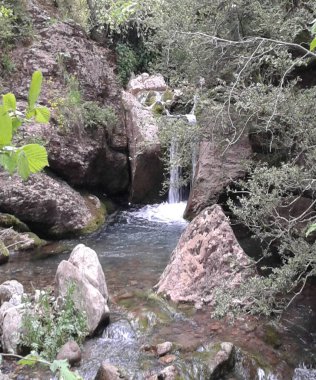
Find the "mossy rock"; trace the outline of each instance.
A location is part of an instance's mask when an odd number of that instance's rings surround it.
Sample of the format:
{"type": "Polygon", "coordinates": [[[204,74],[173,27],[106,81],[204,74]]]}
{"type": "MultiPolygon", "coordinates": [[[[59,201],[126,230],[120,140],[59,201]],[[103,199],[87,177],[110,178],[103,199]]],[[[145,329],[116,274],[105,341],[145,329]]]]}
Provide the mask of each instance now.
{"type": "Polygon", "coordinates": [[[164,108],[163,104],[159,101],[157,101],[153,106],[152,110],[154,114],[159,115],[161,115],[163,112],[165,108],[164,108]]]}
{"type": "Polygon", "coordinates": [[[168,89],[163,93],[162,98],[162,100],[165,102],[169,102],[173,100],[174,96],[173,92],[169,89],[168,89]]]}
{"type": "Polygon", "coordinates": [[[1,239],[0,242],[0,265],[4,264],[4,263],[8,262],[9,258],[9,252],[4,243],[1,239]]]}
{"type": "Polygon", "coordinates": [[[145,105],[149,107],[153,105],[157,100],[157,96],[156,92],[152,91],[150,91],[147,96],[145,100],[145,105]]]}
{"type": "Polygon", "coordinates": [[[279,333],[275,327],[271,325],[266,325],[265,327],[265,331],[263,339],[265,342],[266,343],[276,349],[280,348],[280,347],[282,344],[281,337],[279,333]]]}
{"type": "Polygon", "coordinates": [[[89,197],[84,197],[93,217],[89,224],[78,232],[80,233],[78,234],[88,234],[94,232],[100,228],[104,223],[106,219],[107,214],[107,210],[105,206],[98,198],[94,197],[92,197],[96,199],[100,202],[97,205],[94,200],[93,202],[91,196],[87,196],[89,197]]]}
{"type": "Polygon", "coordinates": [[[29,232],[30,230],[28,226],[13,215],[4,213],[0,213],[0,227],[5,228],[11,228],[11,227],[18,232],[29,232]]]}

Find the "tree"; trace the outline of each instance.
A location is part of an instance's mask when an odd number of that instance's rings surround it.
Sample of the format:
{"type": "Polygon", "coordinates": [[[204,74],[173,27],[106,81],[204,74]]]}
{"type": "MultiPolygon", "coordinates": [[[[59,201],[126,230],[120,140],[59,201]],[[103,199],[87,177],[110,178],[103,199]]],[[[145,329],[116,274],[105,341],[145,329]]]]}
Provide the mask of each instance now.
{"type": "Polygon", "coordinates": [[[25,181],[31,173],[35,173],[40,171],[48,165],[47,153],[46,148],[38,144],[29,144],[19,147],[15,147],[13,143],[13,138],[18,129],[22,124],[34,119],[39,123],[49,123],[50,113],[48,107],[36,106],[36,103],[40,94],[43,77],[41,71],[36,71],[33,75],[29,91],[28,100],[28,105],[24,115],[18,112],[16,106],[16,99],[13,93],[9,93],[2,96],[2,103],[0,106],[0,165],[11,174],[17,172],[25,181]]]}

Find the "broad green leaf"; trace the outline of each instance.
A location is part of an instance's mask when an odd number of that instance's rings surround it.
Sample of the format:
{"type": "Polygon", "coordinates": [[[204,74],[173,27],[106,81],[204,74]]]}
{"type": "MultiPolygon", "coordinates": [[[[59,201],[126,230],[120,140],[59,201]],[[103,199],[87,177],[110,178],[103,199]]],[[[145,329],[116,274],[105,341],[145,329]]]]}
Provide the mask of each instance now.
{"type": "Polygon", "coordinates": [[[15,111],[16,109],[16,99],[14,94],[10,93],[3,95],[3,105],[7,111],[15,111]]]}
{"type": "Polygon", "coordinates": [[[9,115],[6,111],[4,107],[5,106],[0,106],[0,146],[11,145],[12,139],[12,120],[9,115]]]}
{"type": "Polygon", "coordinates": [[[33,118],[34,116],[35,118],[35,109],[31,110],[28,109],[26,115],[26,119],[28,119],[28,120],[33,118]]]}
{"type": "Polygon", "coordinates": [[[17,160],[17,171],[21,178],[24,180],[28,179],[31,173],[29,166],[28,160],[26,155],[24,151],[22,150],[21,149],[18,153],[17,160]]]}
{"type": "Polygon", "coordinates": [[[314,51],[316,47],[316,36],[311,43],[310,46],[310,51],[314,51]]]}
{"type": "Polygon", "coordinates": [[[38,99],[41,89],[41,88],[43,77],[42,73],[39,71],[35,71],[32,76],[31,84],[30,86],[28,98],[28,107],[30,111],[32,111],[38,99]]]}
{"type": "Polygon", "coordinates": [[[16,171],[17,167],[17,152],[8,152],[6,153],[0,154],[0,165],[11,175],[16,171]]]}
{"type": "Polygon", "coordinates": [[[36,173],[42,170],[44,167],[49,165],[48,160],[46,148],[38,144],[29,144],[20,148],[19,151],[23,152],[26,158],[28,163],[28,167],[31,173],[36,173]]]}
{"type": "Polygon", "coordinates": [[[22,121],[21,119],[17,117],[13,117],[12,120],[12,131],[14,134],[21,125],[22,125],[22,121]]]}
{"type": "Polygon", "coordinates": [[[30,354],[28,355],[22,359],[18,361],[18,364],[21,365],[33,366],[39,361],[39,357],[37,355],[33,354],[30,354]]]}
{"type": "Polygon", "coordinates": [[[316,230],[316,223],[315,223],[311,225],[310,225],[306,232],[306,237],[316,230]]]}
{"type": "Polygon", "coordinates": [[[50,110],[46,107],[36,107],[35,110],[35,120],[39,123],[48,123],[50,118],[50,110]]]}
{"type": "Polygon", "coordinates": [[[70,371],[69,366],[69,364],[67,360],[54,360],[52,364],[50,366],[50,370],[54,373],[55,373],[59,372],[60,378],[60,379],[67,380],[82,380],[82,378],[74,372],[70,371]]]}

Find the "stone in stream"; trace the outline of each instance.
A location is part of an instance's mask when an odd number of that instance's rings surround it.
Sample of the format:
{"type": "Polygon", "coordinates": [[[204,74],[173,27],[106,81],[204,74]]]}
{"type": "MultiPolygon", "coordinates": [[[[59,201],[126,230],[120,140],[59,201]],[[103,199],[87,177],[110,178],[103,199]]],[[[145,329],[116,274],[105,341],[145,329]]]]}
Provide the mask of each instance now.
{"type": "Polygon", "coordinates": [[[228,290],[238,287],[253,272],[249,268],[250,260],[240,246],[231,228],[227,218],[219,205],[214,205],[201,212],[187,227],[183,233],[175,249],[172,254],[170,261],[160,278],[159,282],[156,286],[157,292],[165,295],[175,302],[193,302],[198,308],[205,303],[213,304],[215,290],[221,286],[228,290]]]}
{"type": "Polygon", "coordinates": [[[121,373],[119,369],[116,367],[106,362],[102,362],[101,366],[100,367],[94,380],[119,380],[126,379],[121,373]]]}
{"type": "Polygon", "coordinates": [[[56,297],[65,297],[69,287],[72,283],[75,287],[73,296],[75,307],[86,315],[88,331],[89,335],[93,335],[101,325],[108,323],[109,317],[109,309],[107,304],[108,300],[108,293],[104,274],[96,252],[80,243],[73,250],[68,261],[63,260],[58,266],[55,281],[55,291],[56,297]]]}
{"type": "Polygon", "coordinates": [[[59,351],[56,358],[58,360],[68,360],[68,361],[71,366],[76,364],[80,362],[81,360],[81,350],[79,346],[76,342],[72,340],[73,341],[69,341],[62,346],[59,351]]]}
{"type": "Polygon", "coordinates": [[[158,356],[162,356],[165,355],[171,351],[173,346],[172,342],[163,342],[165,343],[157,344],[156,348],[157,354],[158,356]]]}
{"type": "Polygon", "coordinates": [[[14,354],[18,354],[18,346],[22,324],[22,315],[20,306],[22,302],[22,297],[24,290],[23,285],[14,280],[10,280],[12,281],[7,281],[0,285],[0,318],[1,344],[3,352],[14,354]]]}

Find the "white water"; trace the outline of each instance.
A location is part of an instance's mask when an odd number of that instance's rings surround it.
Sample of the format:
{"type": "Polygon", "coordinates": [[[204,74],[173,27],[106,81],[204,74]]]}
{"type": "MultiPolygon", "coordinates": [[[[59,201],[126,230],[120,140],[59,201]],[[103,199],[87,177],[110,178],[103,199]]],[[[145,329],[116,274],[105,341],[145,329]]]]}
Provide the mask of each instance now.
{"type": "Polygon", "coordinates": [[[265,371],[263,369],[259,368],[257,372],[258,380],[278,380],[278,377],[273,374],[269,373],[266,375],[265,371]]]}
{"type": "Polygon", "coordinates": [[[170,150],[170,180],[168,198],[168,203],[171,204],[176,204],[182,201],[181,196],[180,180],[181,174],[181,169],[178,165],[174,164],[177,162],[178,144],[176,140],[177,139],[173,139],[171,143],[170,150]]]}
{"type": "Polygon", "coordinates": [[[181,202],[177,203],[165,203],[150,205],[148,205],[136,211],[132,211],[133,217],[134,217],[146,220],[153,222],[164,223],[173,224],[171,223],[183,224],[187,223],[183,216],[186,205],[186,202],[181,202]]]}

